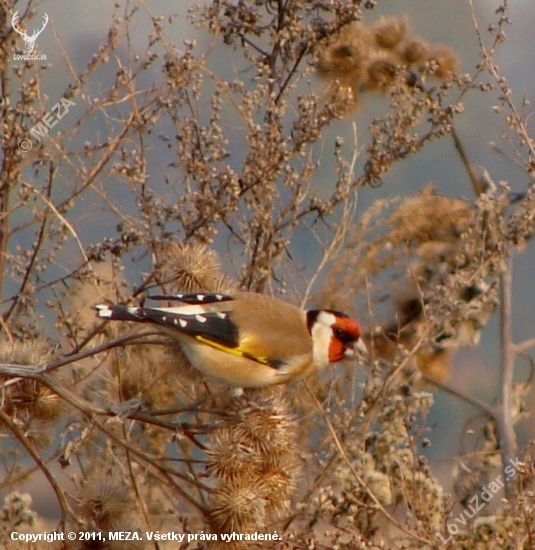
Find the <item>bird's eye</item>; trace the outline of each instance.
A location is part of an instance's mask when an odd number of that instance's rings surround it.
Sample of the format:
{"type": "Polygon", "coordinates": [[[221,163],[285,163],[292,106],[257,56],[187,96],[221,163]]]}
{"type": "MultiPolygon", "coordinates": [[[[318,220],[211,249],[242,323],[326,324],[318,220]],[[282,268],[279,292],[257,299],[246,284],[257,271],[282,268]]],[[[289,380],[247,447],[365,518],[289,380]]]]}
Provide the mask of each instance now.
{"type": "Polygon", "coordinates": [[[344,330],[340,328],[335,328],[333,329],[333,333],[335,337],[344,343],[346,343],[352,340],[351,336],[344,330]]]}

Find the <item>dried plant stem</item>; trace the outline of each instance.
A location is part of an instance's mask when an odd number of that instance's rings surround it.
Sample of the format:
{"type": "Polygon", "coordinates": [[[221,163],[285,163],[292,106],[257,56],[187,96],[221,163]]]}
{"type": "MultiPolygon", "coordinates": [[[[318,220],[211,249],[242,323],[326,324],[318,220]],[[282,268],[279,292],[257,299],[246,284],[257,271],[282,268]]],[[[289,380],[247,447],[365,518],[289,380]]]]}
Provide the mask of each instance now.
{"type": "Polygon", "coordinates": [[[451,128],[451,133],[456,149],[458,152],[462,162],[466,169],[472,185],[474,191],[477,197],[483,193],[484,189],[483,183],[478,176],[476,171],[474,167],[469,158],[463,143],[455,128],[452,123],[451,128]]]}
{"type": "MultiPolygon", "coordinates": [[[[126,461],[128,470],[128,474],[134,490],[138,504],[142,510],[144,521],[146,526],[150,526],[150,520],[149,513],[147,509],[147,505],[140,489],[139,484],[132,465],[133,460],[132,460],[130,451],[126,448],[126,461]]],[[[125,425],[123,425],[123,436],[126,442],[129,435],[128,431],[125,425]]],[[[157,541],[153,541],[154,547],[156,550],[160,550],[160,545],[157,541]]]]}
{"type": "Polygon", "coordinates": [[[159,334],[153,331],[151,332],[139,332],[130,332],[125,335],[95,347],[70,355],[65,356],[38,366],[32,365],[4,364],[0,363],[0,373],[9,376],[16,376],[32,378],[41,373],[45,373],[50,372],[64,366],[109,350],[115,347],[127,345],[137,345],[145,343],[155,344],[155,341],[147,342],[143,341],[143,337],[159,334]]]}
{"type": "Polygon", "coordinates": [[[514,350],[517,354],[521,353],[530,348],[535,347],[535,338],[529,338],[524,341],[514,345],[514,350]]]}
{"type": "Polygon", "coordinates": [[[426,382],[470,404],[479,409],[490,417],[495,419],[496,413],[496,409],[483,401],[459,389],[453,387],[446,383],[439,381],[422,373],[422,379],[426,382]]]}
{"type": "MultiPolygon", "coordinates": [[[[512,414],[513,404],[512,392],[513,384],[515,351],[512,339],[512,262],[511,258],[506,258],[506,267],[500,277],[501,281],[501,350],[502,354],[501,377],[501,402],[497,408],[497,413],[495,417],[499,444],[501,450],[502,462],[504,467],[509,464],[509,460],[513,457],[512,453],[516,446],[516,435],[514,429],[512,414]]],[[[510,497],[510,488],[506,482],[505,487],[506,497],[510,497]]]]}
{"type": "MultiPolygon", "coordinates": [[[[0,224],[0,272],[4,274],[7,256],[6,255],[9,237],[9,218],[8,214],[9,210],[9,197],[10,187],[7,181],[5,181],[0,189],[0,211],[1,215],[0,224]]],[[[4,278],[0,277],[0,295],[3,295],[4,278]]],[[[6,167],[2,167],[2,171],[4,171],[6,167]]]]}

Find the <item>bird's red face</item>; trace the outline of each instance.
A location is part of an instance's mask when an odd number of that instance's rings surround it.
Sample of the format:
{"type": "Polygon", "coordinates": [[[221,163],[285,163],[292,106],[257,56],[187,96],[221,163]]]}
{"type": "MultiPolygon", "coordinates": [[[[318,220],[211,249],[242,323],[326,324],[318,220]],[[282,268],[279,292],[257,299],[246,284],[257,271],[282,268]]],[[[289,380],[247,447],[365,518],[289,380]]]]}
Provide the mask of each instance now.
{"type": "Polygon", "coordinates": [[[357,321],[339,312],[331,310],[308,310],[307,315],[307,321],[312,338],[314,363],[317,369],[323,368],[329,364],[353,356],[355,352],[368,353],[361,337],[361,328],[357,321]]]}
{"type": "Polygon", "coordinates": [[[359,323],[350,317],[344,315],[337,312],[330,312],[334,316],[335,320],[331,325],[332,333],[328,352],[329,362],[332,363],[354,355],[356,351],[365,352],[366,348],[361,338],[361,329],[359,323]]]}

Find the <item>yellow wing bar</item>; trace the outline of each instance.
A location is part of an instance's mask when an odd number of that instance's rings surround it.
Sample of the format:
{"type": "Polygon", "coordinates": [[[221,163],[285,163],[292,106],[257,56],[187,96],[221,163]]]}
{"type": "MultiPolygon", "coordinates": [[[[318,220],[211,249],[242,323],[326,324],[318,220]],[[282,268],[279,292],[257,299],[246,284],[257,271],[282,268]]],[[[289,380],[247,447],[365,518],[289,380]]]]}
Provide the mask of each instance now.
{"type": "Polygon", "coordinates": [[[236,356],[248,358],[262,364],[273,366],[266,357],[254,355],[237,347],[229,347],[204,337],[200,335],[196,335],[195,338],[199,341],[212,347],[224,352],[229,353],[236,356]]]}

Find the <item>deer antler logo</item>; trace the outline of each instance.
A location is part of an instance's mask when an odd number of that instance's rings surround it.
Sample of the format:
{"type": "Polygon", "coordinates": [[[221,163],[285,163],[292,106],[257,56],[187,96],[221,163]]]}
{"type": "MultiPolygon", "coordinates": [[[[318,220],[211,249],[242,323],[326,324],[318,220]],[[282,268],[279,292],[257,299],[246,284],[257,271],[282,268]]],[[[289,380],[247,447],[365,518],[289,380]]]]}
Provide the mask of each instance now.
{"type": "Polygon", "coordinates": [[[44,17],[44,22],[42,28],[39,30],[34,30],[32,35],[30,36],[25,32],[21,31],[18,27],[18,23],[20,18],[18,10],[16,11],[12,18],[11,24],[14,30],[22,36],[25,42],[26,48],[26,52],[28,55],[32,53],[34,49],[35,43],[37,38],[44,29],[49,21],[49,17],[45,12],[44,17]]]}

